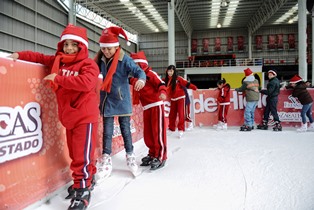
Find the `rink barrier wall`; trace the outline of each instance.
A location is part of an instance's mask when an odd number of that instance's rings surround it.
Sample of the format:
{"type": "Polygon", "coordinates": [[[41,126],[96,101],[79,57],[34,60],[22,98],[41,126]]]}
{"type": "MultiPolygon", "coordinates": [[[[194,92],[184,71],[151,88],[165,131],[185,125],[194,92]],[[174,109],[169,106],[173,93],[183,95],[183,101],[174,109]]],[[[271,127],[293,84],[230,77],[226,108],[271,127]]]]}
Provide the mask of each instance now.
{"type": "MultiPolygon", "coordinates": [[[[58,120],[56,98],[51,89],[46,87],[42,79],[48,74],[47,69],[42,65],[21,61],[14,61],[0,55],[0,172],[0,209],[21,209],[43,200],[50,196],[58,190],[71,182],[71,172],[69,166],[70,161],[67,148],[64,128],[58,120]]],[[[211,126],[218,122],[216,97],[219,92],[214,89],[189,91],[191,102],[191,112],[196,126],[211,126]]],[[[295,126],[300,124],[300,105],[296,99],[291,96],[291,90],[282,90],[279,99],[278,110],[283,126],[295,126]]],[[[231,103],[228,118],[228,126],[239,126],[243,124],[243,113],[245,105],[245,96],[232,90],[231,103]]],[[[141,105],[133,106],[133,115],[131,119],[131,130],[134,143],[143,138],[143,122],[141,105]]],[[[113,143],[113,155],[124,149],[117,118],[115,120],[113,143]]],[[[263,109],[266,104],[266,97],[261,94],[255,116],[255,120],[258,124],[262,118],[263,109]]],[[[99,117],[98,137],[95,158],[99,157],[102,152],[102,117],[99,117]]],[[[167,117],[170,109],[170,102],[165,100],[165,112],[167,117]]],[[[310,92],[314,98],[313,88],[310,92]]]]}

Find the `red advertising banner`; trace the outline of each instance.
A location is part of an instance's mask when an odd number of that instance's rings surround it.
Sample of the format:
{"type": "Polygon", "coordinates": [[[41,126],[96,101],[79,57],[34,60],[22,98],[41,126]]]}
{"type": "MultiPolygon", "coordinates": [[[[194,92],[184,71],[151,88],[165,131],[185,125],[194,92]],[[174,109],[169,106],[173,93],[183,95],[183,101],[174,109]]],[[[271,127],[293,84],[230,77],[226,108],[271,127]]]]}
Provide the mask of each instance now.
{"type": "Polygon", "coordinates": [[[220,52],[221,50],[221,38],[220,37],[216,37],[215,40],[215,52],[220,52]]]}
{"type": "Polygon", "coordinates": [[[244,51],[244,37],[242,36],[238,36],[237,39],[238,51],[244,51]]]}
{"type": "MultiPolygon", "coordinates": [[[[47,75],[47,71],[44,66],[22,61],[15,62],[11,59],[0,57],[0,172],[0,209],[22,209],[29,205],[38,201],[71,181],[71,172],[69,166],[70,161],[66,141],[65,130],[58,119],[56,96],[49,87],[48,89],[42,79],[47,75]]],[[[142,109],[139,105],[132,108],[134,114],[131,121],[133,141],[136,141],[142,138],[143,128],[142,109]]],[[[124,148],[124,144],[121,136],[118,122],[116,120],[113,142],[113,155],[124,148]]],[[[102,153],[102,119],[100,116],[99,121],[98,137],[96,158],[102,153]]]]}
{"type": "MultiPolygon", "coordinates": [[[[219,90],[201,90],[199,91],[193,91],[193,105],[192,109],[194,109],[195,125],[198,126],[198,125],[211,126],[218,123],[218,110],[216,99],[219,90]]],[[[281,122],[284,127],[299,126],[301,121],[300,112],[302,106],[297,99],[291,96],[292,90],[281,90],[277,107],[279,116],[281,122]]],[[[241,126],[244,122],[244,112],[246,100],[242,93],[237,92],[233,90],[231,92],[231,103],[227,117],[229,126],[241,126]]],[[[263,110],[266,105],[266,95],[260,95],[260,99],[255,114],[255,121],[258,125],[262,121],[263,115],[263,110]]],[[[314,89],[308,89],[312,97],[314,98],[314,89]]],[[[269,121],[271,124],[272,120],[272,116],[269,121]]]]}
{"type": "Polygon", "coordinates": [[[278,49],[282,50],[283,48],[283,34],[277,34],[277,49],[278,49]]]}
{"type": "Polygon", "coordinates": [[[227,51],[229,52],[233,52],[233,37],[228,37],[227,40],[227,51]]]}
{"type": "Polygon", "coordinates": [[[191,53],[193,54],[197,54],[197,47],[198,49],[197,39],[192,39],[191,42],[191,53]]]}
{"type": "Polygon", "coordinates": [[[295,35],[293,34],[288,34],[288,41],[289,49],[295,49],[295,35]]]}
{"type": "Polygon", "coordinates": [[[202,41],[203,45],[203,53],[208,53],[209,51],[209,39],[208,38],[204,38],[202,41]]]}
{"type": "Polygon", "coordinates": [[[271,49],[272,50],[276,48],[276,36],[272,34],[270,35],[268,35],[268,49],[271,49]]]}
{"type": "Polygon", "coordinates": [[[256,35],[255,39],[256,45],[256,50],[262,50],[263,48],[263,44],[262,46],[263,42],[262,35],[256,35]]]}

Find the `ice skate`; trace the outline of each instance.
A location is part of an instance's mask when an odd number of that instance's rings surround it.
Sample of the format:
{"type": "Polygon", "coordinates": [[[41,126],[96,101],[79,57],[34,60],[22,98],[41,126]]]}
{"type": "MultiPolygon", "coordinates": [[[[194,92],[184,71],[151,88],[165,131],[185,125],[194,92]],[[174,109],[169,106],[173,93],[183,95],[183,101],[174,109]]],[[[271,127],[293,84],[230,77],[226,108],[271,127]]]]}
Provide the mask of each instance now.
{"type": "Polygon", "coordinates": [[[297,132],[306,132],[307,130],[307,124],[306,123],[304,124],[302,123],[301,127],[297,129],[297,132]]]}
{"type": "Polygon", "coordinates": [[[148,155],[146,156],[141,159],[142,161],[143,162],[139,165],[142,166],[150,166],[151,162],[153,159],[154,158],[149,155],[148,155]]]}
{"type": "Polygon", "coordinates": [[[129,169],[135,177],[137,175],[138,167],[138,165],[137,165],[134,153],[127,153],[126,155],[126,159],[127,165],[129,169]]]}
{"type": "Polygon", "coordinates": [[[240,127],[240,131],[251,131],[252,129],[252,127],[250,126],[244,125],[240,127]]]}
{"type": "MultiPolygon", "coordinates": [[[[69,186],[67,190],[68,194],[65,198],[66,199],[72,199],[74,197],[75,191],[73,188],[73,185],[72,185],[70,186],[69,186]]],[[[96,184],[95,176],[93,176],[92,182],[90,187],[90,191],[91,191],[95,188],[94,187],[96,184]]]]}
{"type": "Polygon", "coordinates": [[[151,166],[150,170],[156,170],[162,168],[165,164],[166,160],[160,161],[159,159],[155,158],[151,161],[151,166]]]}
{"type": "Polygon", "coordinates": [[[220,122],[222,123],[218,124],[216,130],[225,130],[226,132],[227,128],[227,123],[220,122]]]}
{"type": "Polygon", "coordinates": [[[96,179],[97,181],[102,182],[100,181],[110,176],[112,171],[112,161],[110,155],[106,154],[104,154],[99,160],[96,165],[97,170],[96,179]]]}
{"type": "Polygon", "coordinates": [[[307,129],[309,131],[314,131],[314,121],[312,124],[311,122],[307,129]]]}
{"type": "Polygon", "coordinates": [[[213,125],[213,128],[216,129],[221,126],[223,122],[219,121],[218,123],[213,125]]]}
{"type": "Polygon", "coordinates": [[[193,129],[193,123],[191,122],[187,123],[189,124],[187,128],[185,129],[188,131],[194,130],[193,129]]]}
{"type": "Polygon", "coordinates": [[[264,130],[268,130],[268,122],[264,120],[263,121],[261,124],[257,125],[257,129],[264,130]]]}
{"type": "Polygon", "coordinates": [[[90,190],[86,188],[82,188],[78,189],[74,189],[74,195],[71,201],[71,205],[69,206],[68,210],[84,210],[88,207],[90,200],[90,190]]]}
{"type": "Polygon", "coordinates": [[[179,131],[178,136],[180,139],[183,137],[184,133],[183,131],[179,131]]]}
{"type": "Polygon", "coordinates": [[[273,131],[282,131],[282,127],[280,123],[281,122],[275,122],[275,124],[273,128],[273,131]]]}

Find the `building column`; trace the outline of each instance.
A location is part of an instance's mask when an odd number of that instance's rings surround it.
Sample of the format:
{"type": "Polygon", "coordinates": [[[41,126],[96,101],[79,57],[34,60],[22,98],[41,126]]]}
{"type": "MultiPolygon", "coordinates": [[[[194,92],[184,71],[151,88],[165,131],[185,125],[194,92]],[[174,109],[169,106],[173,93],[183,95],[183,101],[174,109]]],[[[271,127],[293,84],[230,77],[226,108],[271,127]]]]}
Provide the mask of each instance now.
{"type": "Polygon", "coordinates": [[[174,0],[168,0],[168,64],[171,65],[176,65],[175,62],[175,15],[174,0]]]}
{"type": "Polygon", "coordinates": [[[299,18],[298,25],[298,47],[299,57],[298,62],[299,68],[298,73],[299,71],[299,76],[303,78],[305,80],[307,80],[307,70],[306,51],[306,40],[307,36],[306,31],[306,15],[307,11],[306,6],[306,1],[302,0],[298,0],[298,20],[299,18]]]}

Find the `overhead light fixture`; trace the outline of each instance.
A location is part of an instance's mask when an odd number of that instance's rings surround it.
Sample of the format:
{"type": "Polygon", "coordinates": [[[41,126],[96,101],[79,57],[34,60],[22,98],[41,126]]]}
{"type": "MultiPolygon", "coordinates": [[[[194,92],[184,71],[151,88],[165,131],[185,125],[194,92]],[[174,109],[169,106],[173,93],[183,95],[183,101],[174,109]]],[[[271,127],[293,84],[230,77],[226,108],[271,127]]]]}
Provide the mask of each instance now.
{"type": "Polygon", "coordinates": [[[221,24],[219,22],[217,25],[217,28],[221,28],[221,24]]]}
{"type": "Polygon", "coordinates": [[[293,19],[290,19],[288,22],[289,24],[293,23],[293,19]]]}
{"type": "Polygon", "coordinates": [[[227,7],[228,5],[227,0],[222,0],[221,3],[222,8],[223,7],[227,7]]]}

